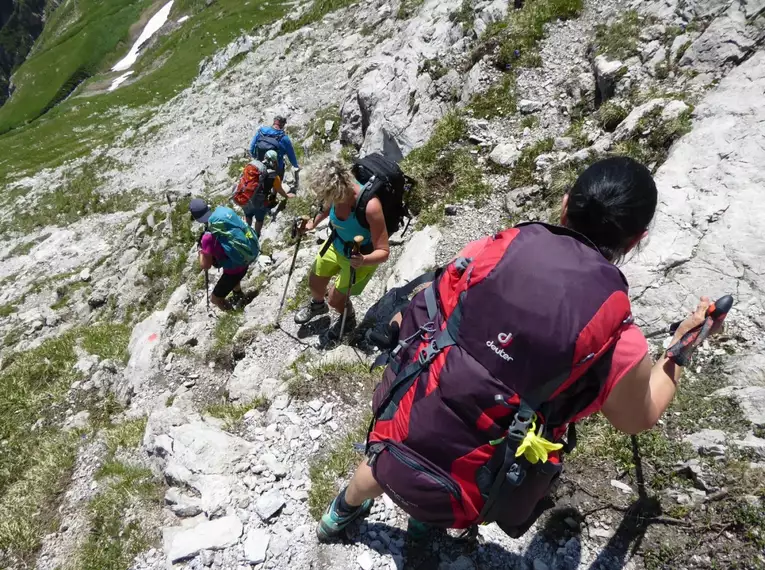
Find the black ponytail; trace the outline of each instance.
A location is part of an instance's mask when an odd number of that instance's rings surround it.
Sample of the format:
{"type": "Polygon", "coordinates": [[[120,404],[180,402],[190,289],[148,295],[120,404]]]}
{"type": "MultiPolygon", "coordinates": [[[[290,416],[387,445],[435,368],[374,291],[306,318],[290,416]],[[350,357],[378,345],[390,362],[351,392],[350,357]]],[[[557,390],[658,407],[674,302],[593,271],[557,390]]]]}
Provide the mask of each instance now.
{"type": "Polygon", "coordinates": [[[628,157],[613,157],[596,162],[581,174],[568,194],[567,217],[567,226],[589,238],[611,262],[617,262],[623,257],[632,242],[647,229],[654,215],[657,203],[657,190],[651,173],[645,166],[628,157]]]}

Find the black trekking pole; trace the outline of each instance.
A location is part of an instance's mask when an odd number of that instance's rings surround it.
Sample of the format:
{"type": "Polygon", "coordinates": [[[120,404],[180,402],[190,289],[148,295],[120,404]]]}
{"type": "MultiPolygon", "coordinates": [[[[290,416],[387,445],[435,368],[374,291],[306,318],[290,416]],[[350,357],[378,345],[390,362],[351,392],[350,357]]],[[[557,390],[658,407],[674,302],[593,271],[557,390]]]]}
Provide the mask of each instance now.
{"type": "Polygon", "coordinates": [[[302,230],[309,219],[306,215],[301,218],[294,218],[291,231],[291,236],[293,239],[297,238],[295,248],[284,291],[277,314],[276,319],[275,326],[280,328],[280,318],[286,298],[291,277],[295,268],[296,260],[303,234],[302,230]]]}
{"type": "Polygon", "coordinates": [[[209,286],[209,270],[205,269],[205,287],[206,297],[207,309],[208,317],[210,314],[210,307],[209,286]]]}
{"type": "MultiPolygon", "coordinates": [[[[351,265],[350,272],[350,282],[348,292],[344,306],[338,343],[342,340],[345,329],[346,319],[347,319],[348,307],[350,303],[351,292],[352,288],[355,284],[356,278],[356,269],[351,265]]],[[[364,240],[363,236],[355,236],[353,245],[352,254],[359,253],[360,245],[364,240]]]]}

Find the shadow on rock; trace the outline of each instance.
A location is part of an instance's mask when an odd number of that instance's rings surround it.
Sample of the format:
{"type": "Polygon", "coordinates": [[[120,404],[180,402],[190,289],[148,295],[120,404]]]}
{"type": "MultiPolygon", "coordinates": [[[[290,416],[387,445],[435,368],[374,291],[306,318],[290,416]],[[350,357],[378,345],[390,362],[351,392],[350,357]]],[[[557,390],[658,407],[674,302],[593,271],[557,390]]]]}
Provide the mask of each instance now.
{"type": "MultiPolygon", "coordinates": [[[[365,532],[354,531],[351,537],[344,540],[346,544],[361,543],[383,555],[390,555],[397,570],[528,570],[536,561],[552,561],[561,550],[554,538],[563,518],[568,517],[569,513],[560,513],[560,516],[550,517],[546,525],[537,531],[523,554],[510,552],[498,544],[487,540],[480,536],[474,539],[450,535],[443,529],[431,529],[425,537],[416,541],[409,540],[405,531],[381,522],[367,523],[365,532]]],[[[573,549],[567,543],[565,557],[558,557],[555,569],[576,569],[580,562],[580,549],[578,539],[573,549]]]]}
{"type": "Polygon", "coordinates": [[[300,326],[297,332],[297,337],[300,339],[304,339],[313,336],[317,336],[326,331],[330,327],[331,321],[331,316],[325,315],[317,319],[309,322],[300,326]]]}

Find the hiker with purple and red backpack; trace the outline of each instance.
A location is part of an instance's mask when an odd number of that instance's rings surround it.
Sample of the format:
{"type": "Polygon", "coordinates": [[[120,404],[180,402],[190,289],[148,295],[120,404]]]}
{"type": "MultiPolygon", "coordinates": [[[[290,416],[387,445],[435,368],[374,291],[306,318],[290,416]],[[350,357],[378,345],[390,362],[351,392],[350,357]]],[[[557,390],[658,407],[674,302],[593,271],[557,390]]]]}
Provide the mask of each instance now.
{"type": "MultiPolygon", "coordinates": [[[[562,201],[560,227],[538,223],[522,224],[468,245],[453,262],[437,273],[432,284],[414,297],[400,320],[399,340],[373,398],[373,419],[366,445],[367,459],[359,465],[351,481],[330,504],[316,531],[320,540],[336,538],[353,521],[368,514],[375,498],[385,493],[409,515],[409,535],[415,539],[431,527],[472,529],[483,522],[496,522],[510,537],[522,536],[542,513],[545,499],[561,471],[562,454],[575,447],[574,423],[600,410],[615,428],[631,435],[654,427],[674,397],[683,361],[665,353],[652,365],[645,336],[633,321],[626,280],[615,264],[645,239],[657,205],[657,190],[649,170],[628,157],[601,160],[585,170],[562,201]]],[[[696,310],[683,321],[675,332],[675,341],[703,324],[710,299],[703,297],[696,310]]]]}

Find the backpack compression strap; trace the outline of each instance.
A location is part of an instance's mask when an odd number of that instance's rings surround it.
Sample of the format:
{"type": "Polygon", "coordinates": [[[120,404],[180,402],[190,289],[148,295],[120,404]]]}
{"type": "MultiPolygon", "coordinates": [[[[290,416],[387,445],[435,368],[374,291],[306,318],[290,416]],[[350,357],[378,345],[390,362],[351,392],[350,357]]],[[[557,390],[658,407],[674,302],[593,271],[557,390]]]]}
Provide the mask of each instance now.
{"type": "MultiPolygon", "coordinates": [[[[376,421],[398,394],[400,388],[408,389],[409,383],[420,375],[423,371],[429,367],[433,360],[447,348],[457,344],[458,333],[462,318],[462,305],[465,293],[463,293],[457,305],[447,320],[446,327],[436,334],[434,338],[418,352],[413,361],[398,372],[385,397],[378,407],[376,412],[371,421],[368,429],[367,438],[366,453],[370,453],[369,437],[376,421]]],[[[437,305],[432,304],[435,300],[435,289],[431,286],[425,290],[426,302],[429,306],[435,306],[437,312],[437,305]],[[426,301],[429,296],[433,297],[433,301],[426,301]]],[[[417,333],[406,341],[411,341],[432,329],[433,320],[420,327],[417,333]]]]}

